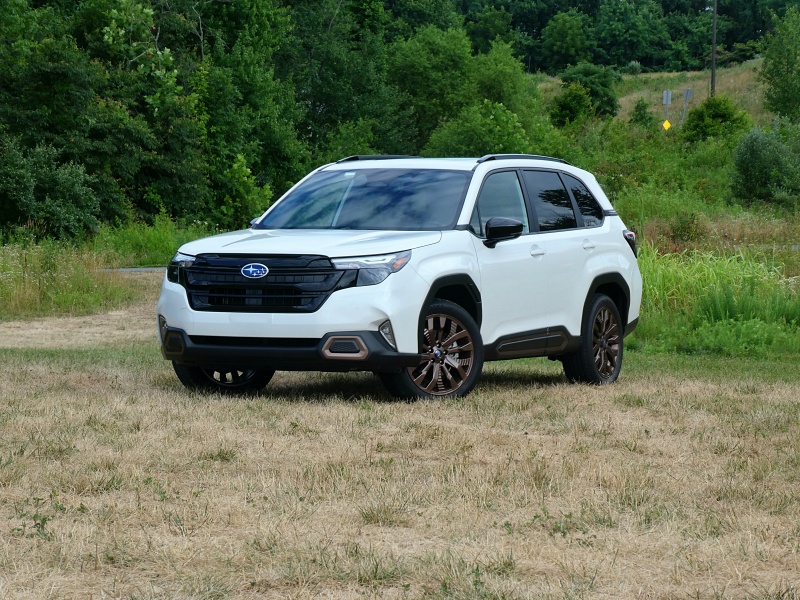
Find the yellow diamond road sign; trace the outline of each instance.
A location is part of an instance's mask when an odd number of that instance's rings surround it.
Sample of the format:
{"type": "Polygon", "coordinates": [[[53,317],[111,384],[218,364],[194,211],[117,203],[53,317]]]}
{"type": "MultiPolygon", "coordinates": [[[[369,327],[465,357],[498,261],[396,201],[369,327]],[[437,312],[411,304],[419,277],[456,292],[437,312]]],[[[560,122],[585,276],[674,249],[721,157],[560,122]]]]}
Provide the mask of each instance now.
{"type": "Polygon", "coordinates": [[[662,126],[665,131],[669,130],[671,126],[671,122],[670,124],[669,120],[665,120],[662,126]]]}

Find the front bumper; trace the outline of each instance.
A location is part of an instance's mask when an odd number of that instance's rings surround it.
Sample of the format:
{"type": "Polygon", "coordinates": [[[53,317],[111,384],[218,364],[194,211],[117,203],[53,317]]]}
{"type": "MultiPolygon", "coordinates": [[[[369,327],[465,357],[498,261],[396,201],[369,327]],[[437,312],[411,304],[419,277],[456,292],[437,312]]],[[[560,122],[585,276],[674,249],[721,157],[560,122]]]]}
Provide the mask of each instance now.
{"type": "Polygon", "coordinates": [[[229,368],[241,369],[254,368],[269,368],[277,370],[318,371],[365,371],[390,372],[418,365],[421,359],[419,354],[397,352],[388,345],[378,332],[370,331],[340,332],[326,334],[321,339],[307,338],[267,338],[200,336],[190,336],[184,330],[163,325],[160,332],[162,341],[161,350],[164,358],[183,365],[214,369],[229,368]]]}

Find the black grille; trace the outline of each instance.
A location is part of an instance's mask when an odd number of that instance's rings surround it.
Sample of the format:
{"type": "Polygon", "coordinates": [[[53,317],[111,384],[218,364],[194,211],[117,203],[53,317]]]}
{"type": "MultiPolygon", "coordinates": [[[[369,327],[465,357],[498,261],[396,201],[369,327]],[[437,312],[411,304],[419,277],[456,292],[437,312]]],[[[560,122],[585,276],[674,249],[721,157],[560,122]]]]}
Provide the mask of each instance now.
{"type": "Polygon", "coordinates": [[[199,311],[248,312],[275,313],[300,312],[315,312],[333,292],[356,285],[357,271],[336,270],[327,257],[310,255],[298,256],[279,256],[199,255],[192,266],[182,270],[181,281],[186,289],[191,307],[199,311]],[[259,278],[247,278],[242,273],[242,268],[249,264],[265,265],[269,270],[266,276],[259,278]]]}

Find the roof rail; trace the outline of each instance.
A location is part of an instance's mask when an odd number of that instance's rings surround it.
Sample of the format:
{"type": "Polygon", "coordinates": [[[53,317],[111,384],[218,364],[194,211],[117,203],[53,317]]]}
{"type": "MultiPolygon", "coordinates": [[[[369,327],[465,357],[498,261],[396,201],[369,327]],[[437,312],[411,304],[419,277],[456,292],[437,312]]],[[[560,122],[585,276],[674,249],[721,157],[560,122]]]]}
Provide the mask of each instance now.
{"type": "Polygon", "coordinates": [[[479,164],[484,162],[493,160],[516,159],[522,158],[523,159],[530,159],[550,161],[566,164],[572,166],[568,162],[562,159],[542,155],[522,154],[489,154],[478,159],[477,163],[479,164]]]}
{"type": "Polygon", "coordinates": [[[364,160],[380,160],[399,159],[420,158],[419,156],[403,155],[353,155],[341,159],[335,162],[340,163],[364,160]]]}

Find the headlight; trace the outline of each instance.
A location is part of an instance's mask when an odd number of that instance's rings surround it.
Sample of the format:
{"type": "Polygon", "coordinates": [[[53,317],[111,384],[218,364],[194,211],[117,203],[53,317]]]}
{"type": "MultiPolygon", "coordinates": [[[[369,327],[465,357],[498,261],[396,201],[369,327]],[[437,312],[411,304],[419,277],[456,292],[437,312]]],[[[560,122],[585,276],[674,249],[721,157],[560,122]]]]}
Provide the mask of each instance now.
{"type": "Polygon", "coordinates": [[[171,260],[167,270],[167,278],[170,282],[179,283],[180,281],[179,272],[180,274],[180,268],[190,267],[194,262],[196,257],[177,252],[171,260]]]}
{"type": "Polygon", "coordinates": [[[410,261],[412,251],[404,251],[395,253],[375,256],[357,257],[332,259],[332,262],[337,269],[346,270],[358,270],[357,286],[365,286],[379,284],[392,273],[399,271],[410,261]]]}

